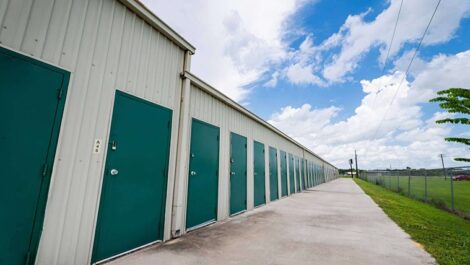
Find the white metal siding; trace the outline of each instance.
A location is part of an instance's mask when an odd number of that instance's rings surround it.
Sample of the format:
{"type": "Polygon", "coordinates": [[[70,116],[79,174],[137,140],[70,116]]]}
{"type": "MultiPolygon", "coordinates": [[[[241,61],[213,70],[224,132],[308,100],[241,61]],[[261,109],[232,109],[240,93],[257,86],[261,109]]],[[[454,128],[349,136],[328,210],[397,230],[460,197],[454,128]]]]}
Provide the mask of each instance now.
{"type": "MultiPolygon", "coordinates": [[[[248,159],[247,164],[248,170],[248,182],[247,186],[248,196],[247,200],[249,209],[253,209],[253,141],[255,140],[265,144],[266,162],[266,198],[269,203],[269,160],[268,155],[270,145],[278,150],[278,170],[280,166],[280,150],[284,151],[288,154],[292,154],[298,157],[304,157],[304,151],[300,147],[254,120],[211,95],[196,86],[191,85],[190,110],[190,117],[198,119],[220,127],[220,138],[219,191],[218,216],[218,220],[226,219],[229,215],[229,177],[230,131],[248,137],[248,159]]],[[[305,158],[321,163],[321,160],[307,152],[305,158]]],[[[279,191],[280,189],[280,171],[278,175],[279,191]]]]}
{"type": "MultiPolygon", "coordinates": [[[[181,84],[180,74],[183,69],[184,51],[116,0],[0,0],[0,45],[65,69],[71,71],[71,76],[51,182],[44,226],[36,264],[75,264],[79,265],[88,264],[90,257],[106,148],[105,143],[100,154],[92,156],[92,146],[95,138],[107,141],[114,98],[115,88],[174,110],[170,159],[169,176],[174,177],[175,152],[181,84]]],[[[167,213],[171,210],[172,187],[173,180],[168,179],[168,188],[167,213]]],[[[169,219],[171,215],[167,214],[164,238],[169,238],[169,219]]]]}

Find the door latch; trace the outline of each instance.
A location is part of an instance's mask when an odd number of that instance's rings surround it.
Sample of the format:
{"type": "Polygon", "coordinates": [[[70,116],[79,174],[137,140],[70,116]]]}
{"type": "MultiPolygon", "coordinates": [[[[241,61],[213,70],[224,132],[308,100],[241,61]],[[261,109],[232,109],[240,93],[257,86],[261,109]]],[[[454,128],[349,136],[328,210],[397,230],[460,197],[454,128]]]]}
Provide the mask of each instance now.
{"type": "Polygon", "coordinates": [[[113,140],[111,144],[111,148],[114,152],[117,148],[117,144],[115,140],[113,140]]]}

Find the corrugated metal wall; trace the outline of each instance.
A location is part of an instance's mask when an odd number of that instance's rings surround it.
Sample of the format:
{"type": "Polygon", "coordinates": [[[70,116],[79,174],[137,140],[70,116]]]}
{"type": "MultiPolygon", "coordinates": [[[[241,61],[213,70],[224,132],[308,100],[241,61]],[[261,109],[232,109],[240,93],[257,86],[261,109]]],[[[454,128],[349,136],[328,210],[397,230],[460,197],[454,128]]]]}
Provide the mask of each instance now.
{"type": "MultiPolygon", "coordinates": [[[[184,231],[185,205],[181,205],[182,198],[187,195],[187,157],[181,156],[184,171],[175,178],[179,115],[182,84],[180,74],[183,70],[185,52],[175,44],[118,1],[114,0],[0,0],[0,46],[19,52],[70,71],[71,76],[48,198],[43,232],[38,252],[37,263],[50,265],[87,264],[90,258],[100,193],[115,91],[118,89],[173,110],[172,133],[165,222],[165,240],[170,238],[172,211],[176,221],[174,229],[184,231]],[[92,153],[95,138],[106,141],[98,155],[92,153]],[[175,181],[186,187],[178,187],[173,195],[173,190],[175,181]]],[[[220,127],[221,131],[218,220],[229,217],[229,171],[230,131],[248,137],[248,166],[247,204],[248,210],[253,208],[253,140],[265,143],[266,181],[266,201],[269,202],[269,146],[275,147],[278,152],[278,172],[280,172],[280,150],[296,156],[295,167],[301,167],[300,159],[305,158],[315,163],[325,174],[324,180],[334,178],[335,169],[291,141],[196,86],[191,86],[189,108],[190,116],[220,127]]],[[[279,195],[281,193],[281,181],[278,174],[279,195]]],[[[295,187],[300,184],[295,176],[295,187]]]]}
{"type": "MultiPolygon", "coordinates": [[[[184,51],[177,46],[117,1],[109,0],[0,0],[0,45],[26,54],[70,71],[71,77],[50,188],[43,233],[37,260],[38,264],[55,265],[73,264],[82,265],[88,263],[91,248],[105,156],[106,144],[100,154],[92,154],[93,139],[107,140],[114,97],[115,89],[121,90],[174,110],[172,134],[177,132],[181,79],[179,75],[183,67],[184,51]]],[[[172,185],[173,181],[169,178],[168,189],[167,211],[171,211],[172,185]]],[[[172,137],[170,165],[175,163],[175,142],[177,137],[172,137]]],[[[168,239],[170,227],[165,225],[165,234],[168,239]]],[[[170,166],[169,176],[174,176],[174,166],[170,166]]]]}
{"type": "MultiPolygon", "coordinates": [[[[229,195],[230,184],[229,180],[230,138],[230,131],[247,137],[248,141],[247,184],[248,182],[247,191],[248,193],[247,204],[248,211],[253,208],[253,143],[254,140],[265,144],[266,176],[266,201],[269,202],[269,179],[268,154],[269,146],[275,147],[278,152],[278,172],[280,171],[280,152],[281,150],[294,155],[300,158],[304,158],[323,166],[323,163],[319,158],[304,150],[287,139],[232,107],[201,89],[195,85],[191,85],[190,110],[190,117],[198,119],[220,127],[220,140],[219,189],[218,220],[226,219],[229,215],[229,204],[230,200],[229,195]]],[[[278,178],[279,195],[281,193],[280,172],[278,178]]],[[[329,164],[325,164],[325,168],[331,168],[329,164]]],[[[291,185],[289,181],[288,176],[288,185],[291,185]]]]}

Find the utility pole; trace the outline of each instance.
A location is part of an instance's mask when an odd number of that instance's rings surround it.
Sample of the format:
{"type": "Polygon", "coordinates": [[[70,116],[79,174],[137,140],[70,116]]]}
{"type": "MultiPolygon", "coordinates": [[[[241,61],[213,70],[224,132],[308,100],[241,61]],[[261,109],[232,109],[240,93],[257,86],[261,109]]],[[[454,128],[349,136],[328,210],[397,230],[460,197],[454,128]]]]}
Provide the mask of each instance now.
{"type": "Polygon", "coordinates": [[[447,176],[445,167],[443,159],[443,154],[440,154],[440,156],[442,164],[443,172],[445,179],[446,181],[447,176]]]}
{"type": "Polygon", "coordinates": [[[355,151],[355,159],[356,171],[356,175],[359,179],[360,177],[360,176],[358,168],[357,156],[356,149],[355,151]]]}
{"type": "Polygon", "coordinates": [[[351,173],[351,177],[354,178],[353,169],[352,164],[353,166],[353,159],[349,159],[350,169],[351,173]]]}

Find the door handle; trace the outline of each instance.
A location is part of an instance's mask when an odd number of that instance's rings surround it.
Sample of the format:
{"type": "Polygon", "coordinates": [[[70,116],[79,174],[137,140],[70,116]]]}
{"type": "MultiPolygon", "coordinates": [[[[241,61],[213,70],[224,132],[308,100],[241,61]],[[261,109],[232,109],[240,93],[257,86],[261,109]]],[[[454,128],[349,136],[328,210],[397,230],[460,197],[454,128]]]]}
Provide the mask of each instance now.
{"type": "Polygon", "coordinates": [[[191,171],[190,174],[192,176],[196,175],[197,173],[195,171],[191,171]]]}
{"type": "Polygon", "coordinates": [[[231,175],[235,175],[235,172],[231,172],[231,175]]]}
{"type": "Polygon", "coordinates": [[[112,174],[113,176],[118,174],[120,172],[116,169],[111,169],[110,172],[111,176],[112,174]]]}

